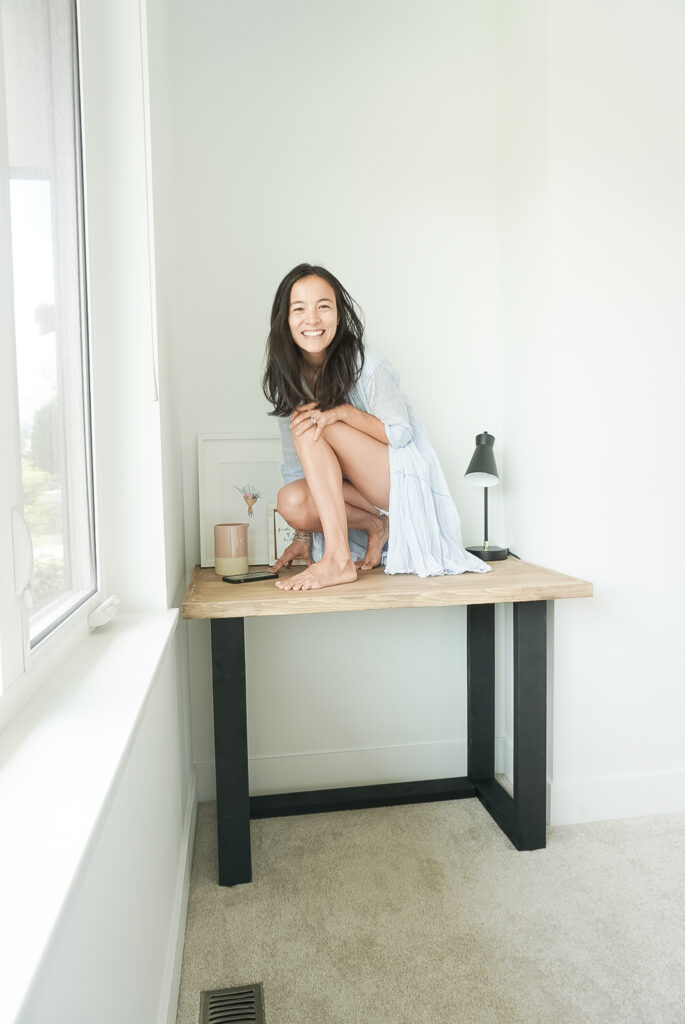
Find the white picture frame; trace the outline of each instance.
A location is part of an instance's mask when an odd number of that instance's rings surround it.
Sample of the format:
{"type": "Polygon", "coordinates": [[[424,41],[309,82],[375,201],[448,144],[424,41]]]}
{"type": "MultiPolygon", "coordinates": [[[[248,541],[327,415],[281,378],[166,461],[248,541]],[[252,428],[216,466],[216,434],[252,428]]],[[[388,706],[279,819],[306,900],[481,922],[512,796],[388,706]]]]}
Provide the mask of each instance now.
{"type": "Polygon", "coordinates": [[[278,491],[283,483],[280,470],[282,458],[280,436],[258,435],[228,434],[198,434],[198,467],[201,567],[214,567],[214,524],[231,522],[243,522],[248,524],[248,563],[252,565],[274,564],[269,560],[270,532],[273,528],[269,515],[269,506],[276,504],[278,491]]]}

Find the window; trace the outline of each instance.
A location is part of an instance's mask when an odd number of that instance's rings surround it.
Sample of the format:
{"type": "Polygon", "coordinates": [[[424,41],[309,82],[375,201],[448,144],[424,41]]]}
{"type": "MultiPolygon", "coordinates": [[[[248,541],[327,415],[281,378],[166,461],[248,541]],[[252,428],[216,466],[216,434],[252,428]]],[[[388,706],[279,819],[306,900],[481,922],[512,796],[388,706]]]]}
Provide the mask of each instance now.
{"type": "Polygon", "coordinates": [[[23,589],[22,573],[32,580],[23,601],[24,634],[29,647],[35,647],[97,590],[94,529],[81,144],[75,1],[71,0],[0,0],[0,40],[4,97],[0,151],[3,216],[0,220],[0,272],[5,274],[1,295],[10,297],[11,312],[2,318],[0,342],[13,347],[13,358],[5,359],[3,369],[13,364],[14,402],[2,414],[17,421],[6,435],[15,439],[13,458],[19,493],[15,515],[14,560],[18,591],[23,589]],[[22,531],[26,555],[21,559],[22,531]],[[27,536],[32,546],[32,570],[27,536]]]}

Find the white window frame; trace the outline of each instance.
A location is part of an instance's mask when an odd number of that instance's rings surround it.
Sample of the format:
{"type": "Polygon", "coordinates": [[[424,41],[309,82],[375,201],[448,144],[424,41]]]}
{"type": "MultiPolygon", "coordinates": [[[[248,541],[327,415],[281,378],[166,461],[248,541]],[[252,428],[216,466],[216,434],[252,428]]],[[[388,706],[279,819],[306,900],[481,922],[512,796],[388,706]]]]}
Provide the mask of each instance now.
{"type": "MultiPolygon", "coordinates": [[[[103,590],[97,564],[95,590],[50,630],[47,635],[31,646],[29,640],[29,608],[23,594],[19,594],[18,564],[26,559],[17,556],[21,540],[22,503],[21,450],[14,329],[9,194],[9,173],[4,76],[0,72],[0,310],[0,407],[3,411],[3,432],[5,439],[0,455],[0,625],[0,726],[32,695],[58,663],[89,636],[87,618],[92,611],[103,599],[103,590]]],[[[84,288],[82,294],[85,340],[84,389],[87,393],[90,408],[86,412],[89,450],[91,498],[94,510],[95,548],[97,553],[97,492],[92,468],[94,460],[94,435],[91,413],[93,399],[90,363],[90,315],[85,284],[88,279],[87,217],[84,209],[78,209],[84,220],[77,229],[82,246],[84,288]]],[[[77,75],[79,112],[77,127],[80,141],[77,172],[81,180],[81,197],[85,208],[83,109],[83,78],[77,75]]],[[[75,46],[80,69],[80,45],[77,10],[75,46]]]]}
{"type": "MultiPolygon", "coordinates": [[[[158,612],[169,607],[162,466],[162,429],[158,396],[156,297],[147,52],[147,0],[118,0],[116,5],[96,0],[77,0],[85,213],[85,256],[89,288],[88,331],[91,354],[91,388],[95,526],[98,557],[98,592],[31,652],[26,668],[0,695],[0,729],[89,635],[88,614],[114,592],[120,599],[119,620],[127,613],[158,612]]],[[[5,570],[0,581],[0,657],[9,662],[17,650],[16,631],[8,627],[22,615],[14,590],[3,582],[13,578],[9,509],[16,503],[20,484],[5,448],[6,430],[0,455],[0,570],[5,570]]],[[[0,298],[6,285],[5,253],[0,243],[0,298]]],[[[7,358],[0,311],[0,365],[7,358]]],[[[3,373],[3,382],[16,379],[14,368],[11,375],[3,373]]],[[[0,230],[7,211],[0,209],[0,230]]]]}
{"type": "MultiPolygon", "coordinates": [[[[11,270],[10,222],[6,110],[4,87],[4,75],[0,75],[0,410],[4,410],[2,424],[4,443],[0,445],[0,493],[2,500],[0,527],[0,677],[6,681],[5,687],[20,675],[24,668],[24,617],[20,601],[15,592],[15,576],[12,510],[21,506],[20,446],[16,362],[14,337],[13,296],[11,270]]],[[[2,26],[0,22],[0,53],[2,45],[2,26]]]]}

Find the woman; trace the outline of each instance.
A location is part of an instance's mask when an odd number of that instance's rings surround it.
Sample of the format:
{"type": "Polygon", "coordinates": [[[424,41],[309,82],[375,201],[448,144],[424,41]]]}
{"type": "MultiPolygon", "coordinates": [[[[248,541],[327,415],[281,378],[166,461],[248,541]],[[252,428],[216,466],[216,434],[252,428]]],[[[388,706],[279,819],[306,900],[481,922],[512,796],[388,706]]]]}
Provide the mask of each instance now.
{"type": "Polygon", "coordinates": [[[422,576],[490,571],[487,565],[463,549],[458,514],[435,453],[398,384],[397,377],[388,363],[363,345],[363,324],[350,296],[337,279],[322,267],[302,264],[293,269],[278,286],[272,309],[263,388],[278,418],[282,436],[284,486],[278,493],[278,511],[296,531],[294,540],[272,567],[274,572],[300,558],[307,563],[306,570],[275,585],[286,590],[310,590],[355,581],[359,572],[384,564],[386,573],[414,573],[422,576]]]}

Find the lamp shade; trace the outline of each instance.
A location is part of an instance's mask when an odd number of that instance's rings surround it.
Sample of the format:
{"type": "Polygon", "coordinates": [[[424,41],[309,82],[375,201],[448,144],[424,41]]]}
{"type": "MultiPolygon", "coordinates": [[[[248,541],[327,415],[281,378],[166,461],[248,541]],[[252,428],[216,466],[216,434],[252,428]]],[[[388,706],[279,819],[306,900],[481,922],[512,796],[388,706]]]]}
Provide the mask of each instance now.
{"type": "Polygon", "coordinates": [[[495,438],[486,431],[476,436],[476,447],[466,472],[465,479],[474,486],[490,487],[496,485],[500,482],[493,450],[495,438]]]}

